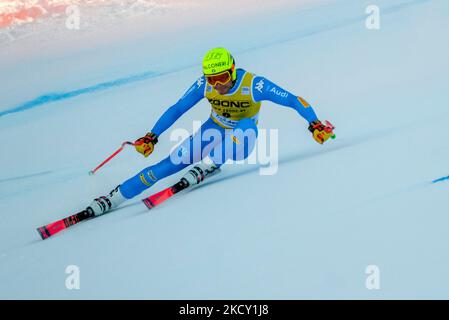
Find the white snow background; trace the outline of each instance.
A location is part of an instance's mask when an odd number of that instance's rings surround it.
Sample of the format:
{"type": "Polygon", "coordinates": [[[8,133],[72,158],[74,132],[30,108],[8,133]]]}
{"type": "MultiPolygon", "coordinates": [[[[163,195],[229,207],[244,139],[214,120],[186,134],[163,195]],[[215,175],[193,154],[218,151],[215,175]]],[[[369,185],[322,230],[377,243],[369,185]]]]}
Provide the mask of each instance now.
{"type": "Polygon", "coordinates": [[[444,0],[249,1],[242,3],[235,1],[193,1],[168,10],[158,10],[103,25],[101,13],[94,24],[84,24],[81,6],[81,30],[67,30],[62,19],[39,24],[45,30],[0,46],[0,299],[365,299],[449,298],[449,211],[448,201],[449,181],[431,182],[449,174],[449,41],[449,2],[444,0]],[[274,176],[261,176],[256,165],[225,165],[221,174],[204,186],[170,200],[150,212],[139,200],[177,181],[182,173],[167,178],[112,213],[78,225],[42,242],[35,228],[84,209],[92,199],[107,192],[147,166],[164,158],[174,144],[169,138],[172,128],[192,128],[192,120],[206,120],[211,108],[203,100],[161,137],[153,155],[146,160],[129,147],[93,176],[86,174],[127,140],[133,140],[145,134],[168,107],[177,101],[201,73],[201,58],[213,46],[225,46],[233,53],[238,66],[263,76],[310,101],[320,119],[333,121],[337,138],[321,146],[312,140],[305,121],[292,110],[265,101],[261,109],[260,129],[279,129],[279,170],[274,176]],[[368,30],[365,25],[367,5],[380,6],[380,30],[368,30]],[[80,272],[80,290],[68,290],[65,285],[68,265],[78,265],[80,272]],[[366,267],[375,264],[380,270],[380,290],[367,290],[366,267]],[[51,97],[84,89],[83,94],[51,102],[51,97]],[[105,83],[108,88],[99,91],[92,88],[105,83]],[[119,79],[123,85],[110,84],[119,79]]]}

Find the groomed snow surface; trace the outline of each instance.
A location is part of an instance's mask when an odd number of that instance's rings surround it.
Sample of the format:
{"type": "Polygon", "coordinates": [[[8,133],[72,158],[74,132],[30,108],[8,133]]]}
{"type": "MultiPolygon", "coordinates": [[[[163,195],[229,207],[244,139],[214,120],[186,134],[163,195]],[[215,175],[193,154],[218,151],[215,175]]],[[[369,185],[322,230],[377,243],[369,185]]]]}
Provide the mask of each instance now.
{"type": "Polygon", "coordinates": [[[244,6],[235,1],[209,1],[177,10],[124,17],[119,25],[97,24],[87,30],[64,30],[56,24],[53,32],[40,32],[23,39],[3,43],[0,52],[0,146],[0,299],[287,299],[447,299],[449,290],[448,181],[431,182],[449,174],[449,58],[449,2],[444,0],[406,0],[286,1],[248,1],[244,6]],[[166,109],[177,101],[201,73],[201,57],[214,46],[224,46],[234,53],[238,66],[264,76],[311,102],[321,120],[330,120],[336,127],[337,138],[321,146],[312,140],[305,121],[292,110],[267,102],[263,103],[259,128],[278,130],[278,169],[275,175],[260,175],[258,165],[224,165],[223,172],[208,184],[170,200],[149,212],[140,199],[176,182],[183,172],[165,179],[113,213],[80,224],[46,241],[40,240],[35,228],[84,209],[93,198],[104,194],[144,168],[163,159],[174,145],[169,133],[178,127],[192,131],[193,120],[206,121],[210,111],[207,101],[200,102],[161,137],[154,154],[146,160],[129,147],[92,177],[86,174],[125,141],[137,139],[148,131],[166,109]],[[380,8],[380,30],[368,30],[365,25],[367,7],[374,4],[380,8]],[[80,290],[66,289],[67,268],[74,264],[80,271],[80,290]],[[379,270],[379,290],[367,289],[368,270],[379,270]]]}

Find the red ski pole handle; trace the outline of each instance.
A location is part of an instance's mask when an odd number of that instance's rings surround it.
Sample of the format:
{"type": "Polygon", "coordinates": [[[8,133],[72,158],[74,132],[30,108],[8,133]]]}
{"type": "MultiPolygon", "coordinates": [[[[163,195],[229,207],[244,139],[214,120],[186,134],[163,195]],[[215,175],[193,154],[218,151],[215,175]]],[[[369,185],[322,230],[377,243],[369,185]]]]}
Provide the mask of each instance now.
{"type": "Polygon", "coordinates": [[[126,145],[133,145],[134,147],[134,143],[132,142],[127,141],[122,143],[121,147],[112,154],[99,165],[94,169],[90,171],[89,170],[89,175],[92,175],[105,164],[109,161],[119,153],[123,150],[126,145]]]}

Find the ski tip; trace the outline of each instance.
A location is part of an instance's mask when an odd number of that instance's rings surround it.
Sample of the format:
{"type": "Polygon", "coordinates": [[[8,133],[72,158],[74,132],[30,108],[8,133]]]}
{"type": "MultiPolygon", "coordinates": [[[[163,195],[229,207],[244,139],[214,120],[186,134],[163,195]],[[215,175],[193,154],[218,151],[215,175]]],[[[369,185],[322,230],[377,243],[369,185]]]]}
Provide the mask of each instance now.
{"type": "Polygon", "coordinates": [[[44,225],[43,227],[41,227],[37,228],[37,231],[42,239],[43,240],[44,240],[50,237],[51,235],[48,230],[44,225]]]}
{"type": "Polygon", "coordinates": [[[150,211],[153,207],[154,209],[154,204],[147,198],[146,198],[142,200],[143,202],[150,211]]]}

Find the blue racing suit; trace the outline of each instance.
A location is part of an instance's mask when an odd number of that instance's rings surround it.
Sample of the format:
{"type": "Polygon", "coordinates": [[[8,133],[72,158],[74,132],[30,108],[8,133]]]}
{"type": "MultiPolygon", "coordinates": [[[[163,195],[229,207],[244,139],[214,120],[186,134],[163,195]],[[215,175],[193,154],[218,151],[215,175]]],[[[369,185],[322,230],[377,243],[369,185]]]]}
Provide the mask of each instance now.
{"type": "Polygon", "coordinates": [[[200,77],[187,91],[177,103],[168,108],[156,123],[151,131],[158,136],[162,134],[170,127],[186,112],[204,98],[208,99],[212,107],[211,117],[201,126],[200,130],[192,135],[172,151],[170,155],[158,163],[145,168],[136,175],[120,185],[120,191],[125,198],[129,199],[139,194],[154,184],[159,180],[178,172],[189,165],[197,162],[207,156],[212,156],[215,163],[219,166],[229,159],[238,160],[246,159],[253,149],[258,135],[257,127],[258,111],[261,101],[270,101],[282,106],[294,109],[309,123],[315,121],[317,117],[312,107],[302,98],[291,93],[263,77],[251,74],[242,69],[237,69],[237,77],[234,85],[226,95],[220,97],[215,91],[205,80],[204,76],[200,77]],[[239,118],[239,114],[252,115],[247,117],[239,118]],[[207,138],[205,133],[211,133],[207,138]]]}

